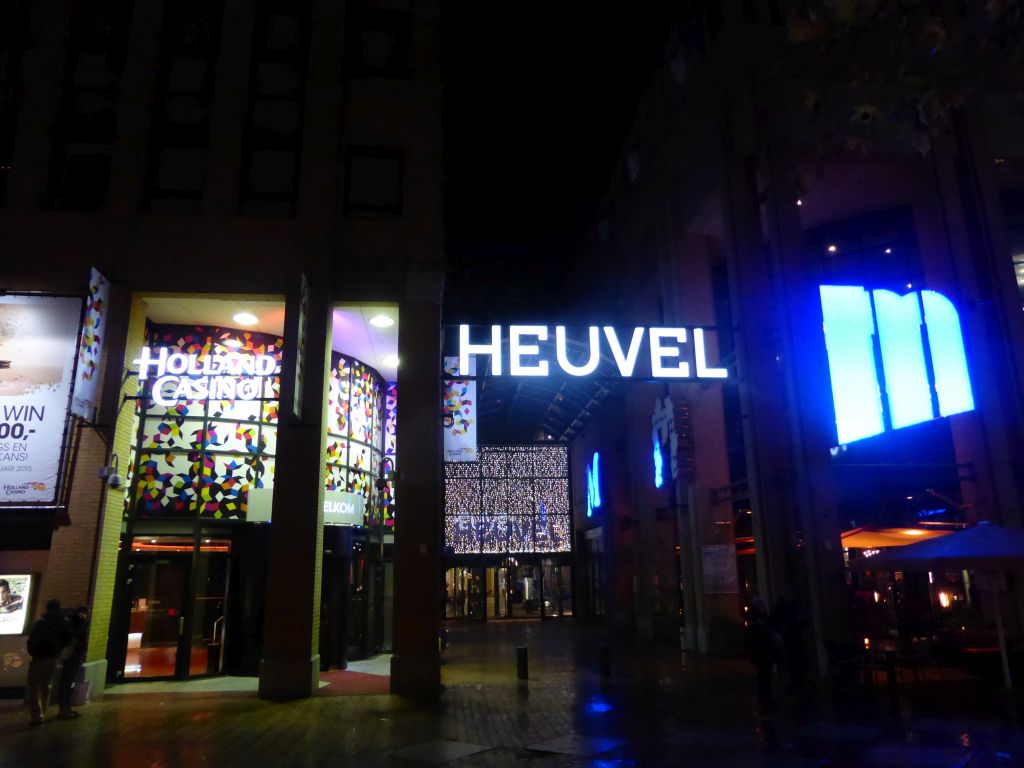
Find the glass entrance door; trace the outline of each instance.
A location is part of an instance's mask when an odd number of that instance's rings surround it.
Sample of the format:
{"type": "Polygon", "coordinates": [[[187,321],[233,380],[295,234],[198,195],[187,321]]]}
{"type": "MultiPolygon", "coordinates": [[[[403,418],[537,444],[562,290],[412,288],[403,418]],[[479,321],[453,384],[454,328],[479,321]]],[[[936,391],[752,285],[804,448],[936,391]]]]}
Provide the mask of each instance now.
{"type": "Polygon", "coordinates": [[[509,567],[488,567],[486,571],[486,606],[488,618],[507,618],[510,612],[511,589],[509,567]]]}
{"type": "Polygon", "coordinates": [[[128,621],[123,675],[125,679],[181,678],[218,674],[223,671],[226,607],[228,596],[230,540],[203,538],[197,552],[193,537],[151,536],[135,536],[133,540],[127,568],[128,621]]]}
{"type": "Polygon", "coordinates": [[[133,554],[128,566],[129,609],[130,613],[124,671],[125,679],[139,679],[176,676],[178,672],[185,618],[184,609],[191,557],[167,554],[138,556],[133,554]]]}

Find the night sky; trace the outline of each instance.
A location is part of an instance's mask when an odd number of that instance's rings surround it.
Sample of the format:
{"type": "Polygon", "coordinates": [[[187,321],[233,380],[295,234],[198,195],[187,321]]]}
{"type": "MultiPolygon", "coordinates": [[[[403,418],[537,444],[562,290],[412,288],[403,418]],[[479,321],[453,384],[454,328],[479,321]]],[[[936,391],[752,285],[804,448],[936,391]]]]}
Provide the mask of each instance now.
{"type": "Polygon", "coordinates": [[[581,238],[609,181],[638,101],[660,59],[676,4],[672,3],[615,4],[530,2],[451,4],[444,19],[448,296],[449,318],[531,314],[559,300],[563,272],[578,251],[581,238]]]}

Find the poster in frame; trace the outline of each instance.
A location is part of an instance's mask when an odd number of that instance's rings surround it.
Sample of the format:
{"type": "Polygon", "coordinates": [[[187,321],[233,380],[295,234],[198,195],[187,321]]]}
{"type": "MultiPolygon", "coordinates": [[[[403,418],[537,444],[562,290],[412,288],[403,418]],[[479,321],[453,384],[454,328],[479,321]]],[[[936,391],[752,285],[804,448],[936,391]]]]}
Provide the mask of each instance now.
{"type": "Polygon", "coordinates": [[[6,574],[0,573],[0,635],[20,635],[25,633],[27,629],[32,585],[35,577],[31,574],[6,574]]]}

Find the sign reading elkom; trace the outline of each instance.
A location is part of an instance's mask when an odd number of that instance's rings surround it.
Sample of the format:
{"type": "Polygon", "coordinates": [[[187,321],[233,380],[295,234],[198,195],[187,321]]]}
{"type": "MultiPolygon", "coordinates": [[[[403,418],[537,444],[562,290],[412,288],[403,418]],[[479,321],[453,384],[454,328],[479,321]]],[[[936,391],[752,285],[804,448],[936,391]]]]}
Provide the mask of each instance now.
{"type": "Polygon", "coordinates": [[[273,355],[240,353],[202,356],[170,351],[166,346],[153,350],[144,346],[140,357],[132,362],[138,367],[139,382],[153,379],[152,392],[154,400],[161,406],[171,406],[181,400],[255,400],[263,396],[265,380],[280,373],[278,361],[273,355]]]}
{"type": "Polygon", "coordinates": [[[958,313],[948,298],[934,291],[922,290],[900,295],[888,290],[868,290],[859,286],[821,285],[820,294],[839,445],[936,418],[971,411],[974,403],[958,313]]]}
{"type": "Polygon", "coordinates": [[[554,327],[554,361],[544,359],[541,343],[547,342],[552,335],[548,326],[530,325],[509,325],[505,331],[501,325],[490,325],[490,341],[483,343],[470,341],[470,325],[459,325],[459,376],[471,376],[471,356],[490,356],[490,376],[505,376],[504,353],[507,338],[508,376],[546,377],[552,374],[553,363],[565,374],[576,377],[590,376],[597,371],[606,347],[614,362],[619,375],[624,378],[644,376],[648,370],[644,365],[638,375],[637,368],[641,350],[646,347],[650,361],[649,376],[655,379],[725,379],[728,374],[726,368],[710,366],[707,361],[705,331],[701,328],[671,327],[634,327],[625,346],[620,339],[616,328],[608,326],[590,326],[586,328],[586,342],[571,343],[565,326],[554,327]],[[570,360],[569,346],[587,347],[586,359],[570,360]],[[692,358],[689,350],[692,337],[692,358]]]}

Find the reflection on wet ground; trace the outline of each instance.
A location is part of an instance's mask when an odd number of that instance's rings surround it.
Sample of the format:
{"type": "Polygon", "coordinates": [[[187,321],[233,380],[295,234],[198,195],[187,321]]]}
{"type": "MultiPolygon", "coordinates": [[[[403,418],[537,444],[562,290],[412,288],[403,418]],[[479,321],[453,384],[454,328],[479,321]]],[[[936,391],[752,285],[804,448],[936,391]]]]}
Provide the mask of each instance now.
{"type": "Polygon", "coordinates": [[[417,701],[390,695],[319,697],[283,705],[264,702],[250,692],[113,696],[82,708],[82,717],[31,728],[18,701],[0,701],[0,766],[146,767],[195,766],[397,766],[426,765],[493,766],[732,766],[930,766],[1024,766],[1024,736],[1012,701],[975,679],[931,679],[834,694],[826,686],[798,697],[786,693],[783,674],[778,709],[770,720],[758,716],[752,671],[743,660],[702,660],[683,668],[677,648],[643,641],[608,642],[603,630],[563,621],[449,626],[443,669],[444,691],[433,701],[417,701]],[[516,680],[516,647],[528,648],[529,681],[516,680]],[[610,675],[601,676],[601,649],[607,647],[610,675]]]}

